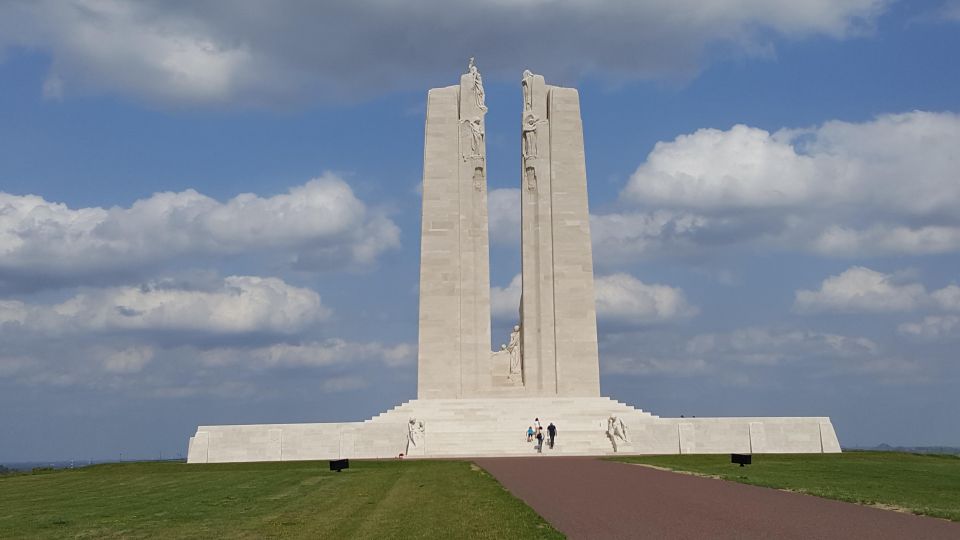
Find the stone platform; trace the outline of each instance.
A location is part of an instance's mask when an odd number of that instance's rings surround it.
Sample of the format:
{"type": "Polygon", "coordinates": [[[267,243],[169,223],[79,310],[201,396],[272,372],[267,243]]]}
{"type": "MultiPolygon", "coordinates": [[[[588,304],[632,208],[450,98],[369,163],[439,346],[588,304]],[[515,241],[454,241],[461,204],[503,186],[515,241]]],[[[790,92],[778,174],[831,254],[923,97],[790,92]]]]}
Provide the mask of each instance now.
{"type": "Polygon", "coordinates": [[[413,457],[465,457],[534,455],[535,447],[526,441],[526,430],[538,416],[544,426],[552,422],[559,428],[555,449],[544,448],[543,455],[594,456],[617,454],[800,453],[840,453],[840,447],[829,417],[662,418],[608,398],[593,398],[493,398],[413,400],[363,422],[335,423],[201,426],[189,442],[188,463],[315,460],[347,458],[396,458],[401,452],[413,457]],[[626,440],[616,437],[617,452],[608,436],[608,420],[613,414],[626,426],[626,440]],[[408,447],[410,418],[423,423],[422,433],[417,436],[418,445],[408,447]]]}

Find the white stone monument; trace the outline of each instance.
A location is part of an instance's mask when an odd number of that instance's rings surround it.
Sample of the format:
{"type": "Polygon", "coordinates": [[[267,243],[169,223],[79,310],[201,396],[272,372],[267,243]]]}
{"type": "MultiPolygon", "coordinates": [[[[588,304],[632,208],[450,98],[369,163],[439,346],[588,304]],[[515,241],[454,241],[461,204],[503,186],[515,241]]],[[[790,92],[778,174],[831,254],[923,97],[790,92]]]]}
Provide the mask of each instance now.
{"type": "Polygon", "coordinates": [[[670,454],[705,453],[813,453],[841,451],[829,417],[753,418],[662,418],[600,395],[596,318],[582,125],[577,90],[547,85],[542,77],[525,70],[521,82],[523,101],[520,130],[522,214],[522,290],[518,324],[499,351],[491,352],[489,253],[484,115],[487,111],[482,77],[472,58],[458,85],[428,91],[424,159],[417,398],[364,422],[225,426],[200,426],[189,442],[188,463],[396,457],[402,453],[415,457],[534,455],[535,449],[524,435],[533,417],[554,423],[563,434],[563,443],[541,455],[670,454]]]}

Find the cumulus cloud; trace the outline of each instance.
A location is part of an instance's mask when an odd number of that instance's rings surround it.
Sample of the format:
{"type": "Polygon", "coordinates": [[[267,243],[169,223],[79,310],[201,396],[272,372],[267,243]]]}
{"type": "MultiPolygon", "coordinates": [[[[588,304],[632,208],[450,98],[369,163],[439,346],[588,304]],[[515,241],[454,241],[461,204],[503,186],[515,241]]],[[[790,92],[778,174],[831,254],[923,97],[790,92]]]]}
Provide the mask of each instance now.
{"type": "Polygon", "coordinates": [[[499,0],[454,2],[434,0],[412,4],[373,0],[344,3],[292,2],[280,8],[253,0],[216,0],[200,3],[149,1],[42,0],[7,3],[0,6],[0,47],[23,46],[48,53],[53,58],[47,85],[56,96],[88,91],[116,91],[160,102],[215,103],[279,103],[308,94],[340,97],[448,81],[451,68],[476,54],[491,77],[515,77],[528,65],[555,78],[573,78],[591,73],[614,78],[685,77],[697,72],[706,47],[722,42],[738,53],[768,55],[774,34],[796,40],[813,34],[842,38],[867,30],[886,8],[887,0],[839,0],[831,2],[723,0],[704,5],[665,1],[623,3],[615,0],[511,2],[499,0]]]}
{"type": "Polygon", "coordinates": [[[893,275],[886,274],[862,267],[853,267],[838,275],[829,277],[823,281],[819,290],[796,290],[794,307],[797,311],[804,312],[836,311],[841,312],[893,312],[914,310],[925,304],[929,299],[925,286],[915,283],[897,283],[893,275]]]}
{"type": "Polygon", "coordinates": [[[898,330],[901,334],[923,340],[931,341],[935,341],[943,339],[960,337],[960,317],[953,315],[934,315],[926,317],[918,322],[911,322],[903,323],[898,326],[898,330]]]}
{"type": "Polygon", "coordinates": [[[176,193],[164,192],[134,202],[129,208],[72,208],[33,195],[19,196],[0,192],[0,286],[32,288],[94,281],[109,273],[130,272],[187,255],[215,256],[269,252],[285,256],[287,263],[305,270],[371,264],[381,252],[399,245],[399,230],[391,220],[369,209],[341,179],[328,174],[269,198],[243,193],[223,203],[192,190],[176,193]]]}
{"type": "Polygon", "coordinates": [[[858,313],[903,312],[926,308],[937,308],[947,310],[960,310],[960,287],[953,285],[929,293],[921,283],[908,283],[896,275],[883,273],[857,266],[850,268],[838,275],[829,277],[823,281],[819,290],[799,290],[795,292],[794,309],[799,312],[807,313],[828,311],[848,313],[858,313]]]}
{"type": "Polygon", "coordinates": [[[404,343],[390,345],[377,342],[358,342],[335,338],[288,343],[283,342],[250,346],[231,344],[208,348],[187,344],[168,347],[100,338],[94,343],[64,336],[54,340],[30,344],[26,352],[16,355],[0,354],[0,383],[10,381],[23,386],[81,387],[146,397],[181,399],[185,397],[204,395],[234,399],[276,393],[275,385],[288,384],[289,379],[280,373],[284,370],[294,370],[311,378],[305,391],[344,392],[365,387],[372,371],[408,369],[416,360],[416,346],[404,343]]]}
{"type": "Polygon", "coordinates": [[[521,197],[520,190],[515,188],[502,188],[488,191],[488,215],[490,240],[491,244],[498,244],[519,248],[521,231],[521,197]]]}
{"type": "Polygon", "coordinates": [[[697,314],[699,310],[687,302],[684,292],[678,288],[656,284],[647,284],[627,274],[621,273],[595,278],[595,292],[598,318],[627,323],[649,323],[690,318],[697,314]]]}
{"type": "MultiPolygon", "coordinates": [[[[596,276],[594,284],[597,314],[600,319],[623,324],[642,324],[685,319],[695,316],[699,311],[697,307],[689,304],[682,289],[661,284],[647,284],[627,274],[620,273],[607,276],[596,276]]],[[[514,318],[518,315],[522,283],[522,276],[518,273],[505,288],[491,287],[491,311],[495,317],[514,318]]]]}
{"type": "Polygon", "coordinates": [[[491,286],[491,314],[496,318],[506,318],[512,320],[518,318],[522,287],[522,274],[517,274],[512,279],[509,285],[503,288],[495,286],[491,286]]]}
{"type": "MultiPolygon", "coordinates": [[[[193,290],[170,287],[162,282],[147,284],[140,287],[115,287],[87,290],[55,305],[36,305],[12,300],[0,301],[0,327],[6,332],[41,332],[54,336],[84,332],[179,332],[189,334],[235,334],[264,332],[282,334],[294,333],[329,315],[329,309],[322,305],[320,296],[313,290],[291,286],[279,279],[248,276],[229,276],[214,290],[193,290]]],[[[126,365],[132,362],[120,358],[113,365],[126,365]]]]}
{"type": "Polygon", "coordinates": [[[908,113],[883,115],[864,123],[832,121],[810,129],[784,129],[773,133],[740,124],[728,130],[702,129],[669,142],[660,142],[633,175],[621,195],[623,202],[659,210],[659,214],[629,214],[594,217],[600,240],[611,244],[624,243],[640,251],[658,248],[661,237],[668,236],[678,245],[711,245],[759,240],[835,256],[948,253],[960,250],[960,218],[954,210],[960,202],[960,184],[956,180],[960,159],[953,149],[960,145],[960,114],[915,111],[908,113]],[[617,223],[627,221],[642,225],[634,236],[614,232],[617,223]]]}

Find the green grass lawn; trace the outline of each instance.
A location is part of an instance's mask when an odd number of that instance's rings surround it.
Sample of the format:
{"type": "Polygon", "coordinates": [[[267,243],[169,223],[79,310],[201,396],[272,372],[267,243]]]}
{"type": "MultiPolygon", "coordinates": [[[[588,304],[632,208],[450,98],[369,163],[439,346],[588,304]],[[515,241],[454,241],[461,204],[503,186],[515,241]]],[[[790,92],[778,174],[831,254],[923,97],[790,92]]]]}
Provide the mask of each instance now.
{"type": "Polygon", "coordinates": [[[731,464],[729,455],[650,456],[615,458],[619,461],[648,464],[656,466],[714,476],[743,483],[791,490],[828,498],[865,504],[884,505],[903,509],[916,513],[960,521],[960,456],[948,455],[925,455],[890,452],[851,451],[839,454],[791,455],[753,455],[753,464],[743,467],[731,464]]]}
{"type": "Polygon", "coordinates": [[[329,472],[326,462],[305,462],[198,465],[178,463],[139,463],[100,465],[81,469],[0,477],[0,538],[20,537],[41,538],[243,537],[376,538],[563,538],[532,510],[501,487],[492,477],[469,463],[454,461],[351,461],[351,468],[340,473],[329,472]]]}

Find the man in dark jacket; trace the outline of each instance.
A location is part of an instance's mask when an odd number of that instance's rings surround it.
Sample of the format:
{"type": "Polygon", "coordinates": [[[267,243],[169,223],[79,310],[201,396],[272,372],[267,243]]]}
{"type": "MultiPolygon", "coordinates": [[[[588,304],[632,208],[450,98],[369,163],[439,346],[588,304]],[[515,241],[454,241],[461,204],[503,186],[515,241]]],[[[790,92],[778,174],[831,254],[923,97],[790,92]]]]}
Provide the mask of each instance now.
{"type": "Polygon", "coordinates": [[[549,445],[550,449],[554,449],[554,442],[557,432],[556,426],[551,422],[548,426],[547,430],[549,435],[549,445]]]}

